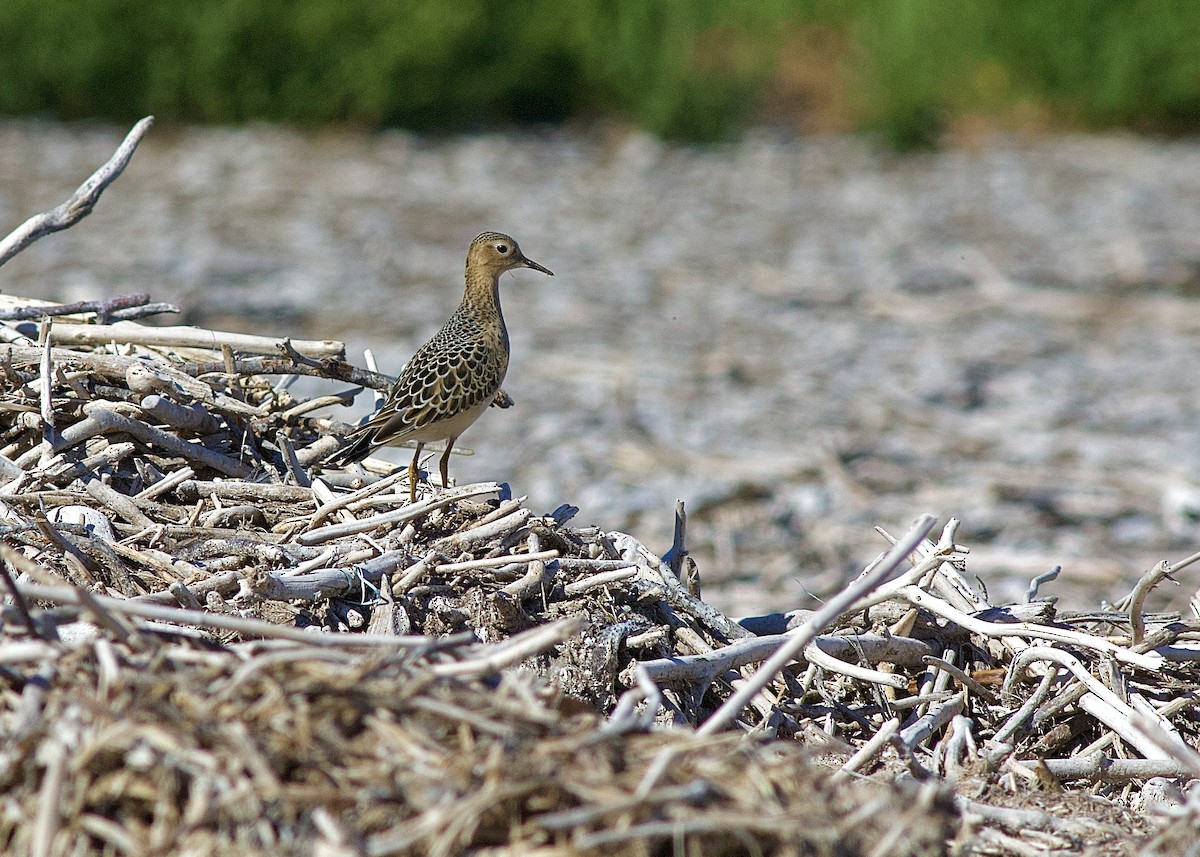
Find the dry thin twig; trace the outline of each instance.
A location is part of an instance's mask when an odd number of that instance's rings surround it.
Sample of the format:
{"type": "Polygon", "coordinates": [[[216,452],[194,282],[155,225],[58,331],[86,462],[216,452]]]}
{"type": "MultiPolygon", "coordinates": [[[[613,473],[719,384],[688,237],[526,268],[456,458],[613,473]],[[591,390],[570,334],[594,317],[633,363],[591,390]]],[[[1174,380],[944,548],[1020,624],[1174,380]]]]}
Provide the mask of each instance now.
{"type": "Polygon", "coordinates": [[[28,246],[45,235],[68,228],[90,214],[103,192],[122,172],[130,160],[139,143],[154,121],[152,116],[147,116],[134,125],[108,161],[94,172],[65,202],[54,208],[31,217],[0,242],[0,266],[5,263],[28,246]]]}
{"type": "MultiPolygon", "coordinates": [[[[262,354],[276,354],[282,347],[286,340],[247,334],[210,330],[187,326],[148,328],[129,322],[118,322],[110,325],[65,325],[56,331],[56,338],[61,345],[137,344],[155,347],[178,348],[217,348],[226,345],[238,351],[262,354]]],[[[333,340],[290,340],[290,346],[302,354],[317,357],[341,358],[346,348],[343,343],[333,340]]]]}

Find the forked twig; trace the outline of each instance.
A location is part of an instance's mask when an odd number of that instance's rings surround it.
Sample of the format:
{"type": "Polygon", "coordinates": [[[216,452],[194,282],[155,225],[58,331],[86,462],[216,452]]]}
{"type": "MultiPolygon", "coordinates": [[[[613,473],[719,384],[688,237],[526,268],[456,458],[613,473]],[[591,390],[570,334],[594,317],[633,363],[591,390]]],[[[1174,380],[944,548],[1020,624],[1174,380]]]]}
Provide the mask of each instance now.
{"type": "Polygon", "coordinates": [[[1147,595],[1161,580],[1200,560],[1200,551],[1174,564],[1161,561],[1139,579],[1134,588],[1120,606],[1127,606],[1129,611],[1132,643],[1136,645],[1142,641],[1145,631],[1145,625],[1142,608],[1147,595]]]}
{"type": "Polygon", "coordinates": [[[906,586],[897,593],[915,606],[924,608],[965,628],[973,633],[995,638],[1018,637],[1041,639],[1089,648],[1111,656],[1119,661],[1152,671],[1160,670],[1164,662],[1160,654],[1142,654],[1114,644],[1095,635],[1028,622],[1019,622],[1003,624],[981,620],[957,610],[945,601],[912,586],[906,586]]]}

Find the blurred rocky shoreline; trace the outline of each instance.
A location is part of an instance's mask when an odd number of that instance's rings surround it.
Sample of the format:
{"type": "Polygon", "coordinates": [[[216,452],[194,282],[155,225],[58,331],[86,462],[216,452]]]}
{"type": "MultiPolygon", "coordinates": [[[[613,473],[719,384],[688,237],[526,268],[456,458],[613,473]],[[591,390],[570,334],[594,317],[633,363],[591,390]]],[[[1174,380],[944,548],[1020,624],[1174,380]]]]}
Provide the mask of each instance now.
{"type": "MultiPolygon", "coordinates": [[[[667,549],[675,498],[689,503],[689,540],[710,600],[731,614],[806,606],[885,547],[872,526],[898,533],[921,511],[963,519],[959,535],[997,602],[1022,598],[1029,578],[1061,563],[1063,575],[1044,589],[1070,607],[1118,597],[1152,563],[1193,553],[1200,528],[1197,362],[1200,347],[1200,142],[1109,136],[994,137],[979,147],[897,157],[852,137],[798,138],[760,130],[729,146],[688,149],[616,128],[434,139],[400,133],[306,132],[254,125],[243,129],[156,127],[91,217],[65,233],[44,239],[0,270],[0,290],[62,301],[141,291],[185,307],[185,321],[261,334],[345,338],[355,361],[370,347],[383,371],[394,372],[455,307],[467,242],[483,228],[508,231],[557,277],[510,276],[502,294],[514,352],[506,387],[517,407],[489,413],[462,439],[477,455],[454,462],[458,480],[502,479],[544,512],[566,501],[581,507],[579,522],[632,532],[656,550],[667,549]]],[[[0,232],[61,201],[114,149],[125,128],[6,119],[0,123],[0,232]]],[[[1184,585],[1168,605],[1180,610],[1194,588],[1184,585]]]]}

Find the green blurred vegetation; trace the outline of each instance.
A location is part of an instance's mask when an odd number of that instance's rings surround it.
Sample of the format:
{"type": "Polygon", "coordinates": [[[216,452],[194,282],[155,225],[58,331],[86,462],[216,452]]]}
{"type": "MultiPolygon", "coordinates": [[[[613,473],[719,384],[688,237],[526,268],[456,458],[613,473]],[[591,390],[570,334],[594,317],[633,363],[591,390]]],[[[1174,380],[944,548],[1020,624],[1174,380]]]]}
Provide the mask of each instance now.
{"type": "Polygon", "coordinates": [[[1148,130],[1193,131],[1200,127],[1200,4],[1176,0],[743,0],[238,0],[4,0],[0,5],[0,113],[129,119],[150,112],[167,119],[231,122],[255,119],[457,130],[607,116],[632,122],[665,136],[694,140],[718,140],[750,121],[786,123],[801,129],[876,129],[899,148],[933,144],[954,124],[980,119],[1003,125],[1066,127],[1128,126],[1148,130]]]}

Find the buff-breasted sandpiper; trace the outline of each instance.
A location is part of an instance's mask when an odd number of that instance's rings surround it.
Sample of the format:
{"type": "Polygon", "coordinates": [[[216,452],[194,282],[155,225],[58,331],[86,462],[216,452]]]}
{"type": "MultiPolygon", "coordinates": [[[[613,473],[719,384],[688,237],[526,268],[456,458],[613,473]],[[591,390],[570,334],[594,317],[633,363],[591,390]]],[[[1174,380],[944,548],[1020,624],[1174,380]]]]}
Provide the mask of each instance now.
{"type": "Polygon", "coordinates": [[[346,436],[347,444],[330,458],[331,464],[342,465],[361,460],[377,448],[415,440],[416,449],[409,467],[410,502],[415,502],[419,457],[426,442],[445,440],[447,444],[439,462],[443,488],[448,486],[448,461],[455,441],[496,399],[507,370],[510,353],[509,339],[499,300],[499,277],[508,270],[526,267],[554,276],[547,268],[525,257],[515,240],[500,232],[483,232],[474,238],[467,253],[464,295],[459,307],[441,329],[416,352],[390,390],[381,410],[346,436]]]}

